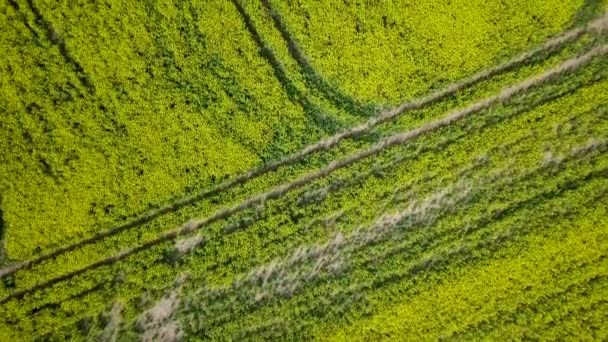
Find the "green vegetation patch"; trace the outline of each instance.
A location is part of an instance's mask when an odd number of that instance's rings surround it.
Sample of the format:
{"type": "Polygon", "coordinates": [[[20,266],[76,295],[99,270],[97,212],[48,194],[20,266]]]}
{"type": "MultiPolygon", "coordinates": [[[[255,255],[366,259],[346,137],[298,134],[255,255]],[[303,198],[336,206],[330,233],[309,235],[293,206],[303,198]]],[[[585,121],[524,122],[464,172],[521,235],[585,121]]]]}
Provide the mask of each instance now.
{"type": "Polygon", "coordinates": [[[608,50],[604,33],[583,29],[557,45],[460,89],[378,124],[373,115],[389,115],[380,109],[445,87],[484,68],[492,67],[598,15],[606,2],[569,1],[493,3],[469,2],[343,1],[212,1],[199,4],[165,1],[128,4],[15,0],[0,4],[0,23],[8,57],[0,63],[3,110],[0,165],[0,224],[9,261],[0,271],[0,339],[9,341],[54,340],[304,340],[436,340],[573,338],[606,339],[607,260],[606,203],[608,191],[608,50]],[[369,126],[337,144],[328,139],[317,151],[279,163],[282,157],[369,120],[369,126]],[[137,223],[106,232],[139,216],[137,223]]]}
{"type": "Polygon", "coordinates": [[[395,103],[441,87],[452,81],[495,63],[545,39],[569,25],[578,8],[583,4],[582,0],[562,0],[535,2],[524,0],[504,2],[473,0],[412,1],[408,0],[382,1],[346,1],[294,0],[290,1],[271,1],[278,10],[312,62],[327,78],[356,98],[383,103],[395,103]]]}
{"type": "Polygon", "coordinates": [[[166,3],[148,4],[118,4],[114,2],[61,4],[38,1],[3,2],[1,23],[6,56],[2,60],[2,90],[1,189],[6,230],[6,250],[10,259],[21,259],[84,236],[169,201],[208,187],[288,151],[292,151],[324,134],[324,128],[315,126],[299,105],[291,101],[258,50],[234,6],[225,2],[194,5],[166,3]],[[224,28],[231,27],[230,34],[224,28]]]}

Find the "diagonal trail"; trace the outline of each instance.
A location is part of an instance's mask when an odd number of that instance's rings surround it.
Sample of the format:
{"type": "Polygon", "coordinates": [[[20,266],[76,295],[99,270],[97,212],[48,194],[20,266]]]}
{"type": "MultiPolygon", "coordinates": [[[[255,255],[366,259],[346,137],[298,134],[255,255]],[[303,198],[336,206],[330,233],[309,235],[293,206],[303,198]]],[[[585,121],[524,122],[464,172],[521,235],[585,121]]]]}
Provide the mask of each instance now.
{"type": "Polygon", "coordinates": [[[213,215],[200,219],[191,220],[179,227],[141,245],[124,249],[112,256],[101,260],[84,267],[39,283],[27,288],[13,292],[0,300],[1,305],[15,298],[21,298],[25,295],[51,286],[62,281],[69,279],[105,265],[110,265],[146,249],[174,240],[179,237],[188,235],[206,226],[230,216],[236,213],[263,203],[269,200],[278,198],[291,191],[327,176],[340,169],[359,161],[376,155],[391,147],[404,144],[422,135],[449,125],[473,114],[507,101],[513,97],[530,89],[541,85],[561,75],[578,69],[591,62],[594,58],[608,54],[608,43],[593,48],[581,56],[571,58],[537,76],[528,79],[520,83],[502,90],[498,95],[486,98],[464,109],[453,111],[441,119],[429,123],[407,132],[396,134],[384,139],[369,148],[350,155],[342,159],[334,161],[322,168],[302,176],[292,182],[280,185],[268,191],[250,198],[234,206],[217,211],[213,215]]]}
{"type": "Polygon", "coordinates": [[[580,27],[567,31],[556,37],[549,40],[539,47],[526,52],[504,63],[480,72],[468,78],[452,84],[446,88],[426,96],[403,104],[391,110],[383,112],[361,124],[313,144],[307,146],[301,150],[284,158],[267,164],[219,184],[215,187],[197,194],[188,196],[165,206],[148,212],[130,222],[111,228],[69,245],[61,247],[31,259],[21,261],[0,270],[0,278],[13,274],[20,270],[29,268],[42,262],[56,257],[68,252],[152,221],[161,216],[181,209],[221,193],[257,177],[274,171],[281,167],[301,160],[307,156],[320,151],[328,150],[337,145],[343,140],[366,133],[378,125],[391,120],[406,112],[421,109],[455,94],[464,89],[499,74],[513,69],[531,60],[537,56],[557,49],[568,43],[575,41],[586,33],[605,31],[608,26],[608,13],[603,16],[580,27]]]}
{"type": "MultiPolygon", "coordinates": [[[[608,140],[598,141],[592,140],[585,145],[581,145],[574,149],[572,153],[580,158],[579,154],[587,156],[591,149],[605,150],[608,145],[608,140]]],[[[176,249],[180,247],[177,245],[188,241],[186,244],[190,245],[192,242],[192,248],[189,247],[179,254],[184,254],[206,242],[200,234],[182,240],[178,240],[175,244],[176,249]]],[[[324,219],[317,217],[312,220],[318,222],[325,220],[334,220],[342,216],[345,212],[340,210],[337,214],[335,211],[332,215],[328,216],[321,215],[324,219]]],[[[512,146],[515,142],[509,142],[508,145],[502,144],[494,147],[486,152],[486,154],[491,154],[506,146],[512,146]]],[[[72,300],[74,296],[78,296],[81,294],[78,294],[71,297],[57,301],[53,301],[49,303],[43,304],[48,307],[54,305],[58,305],[67,300],[72,300]]],[[[593,109],[567,118],[567,119],[562,122],[569,122],[574,117],[581,115],[595,114],[593,109]]],[[[266,248],[269,242],[277,242],[286,241],[286,236],[279,239],[272,239],[265,242],[262,246],[262,248],[266,248]]],[[[461,173],[465,170],[470,170],[471,166],[478,164],[475,161],[474,164],[460,165],[459,169],[459,173],[461,173]]],[[[214,266],[214,268],[223,267],[231,262],[223,262],[214,266]]],[[[398,200],[395,204],[401,204],[405,203],[404,200],[398,200]]],[[[224,235],[226,231],[231,231],[228,227],[222,231],[222,235],[224,235]]],[[[523,138],[518,138],[516,142],[520,144],[523,138]]],[[[405,191],[408,187],[403,187],[398,191],[405,191]]],[[[418,181],[415,180],[407,185],[415,184],[418,181]]],[[[156,260],[155,263],[162,263],[162,260],[156,260]]],[[[526,149],[527,153],[532,150],[526,149]]],[[[38,311],[39,307],[33,310],[38,311]]],[[[351,214],[354,212],[348,210],[351,214]]],[[[423,178],[419,178],[418,182],[423,178]]],[[[86,292],[90,292],[90,290],[86,290],[86,292]]],[[[525,136],[527,139],[529,136],[525,136]]]]}

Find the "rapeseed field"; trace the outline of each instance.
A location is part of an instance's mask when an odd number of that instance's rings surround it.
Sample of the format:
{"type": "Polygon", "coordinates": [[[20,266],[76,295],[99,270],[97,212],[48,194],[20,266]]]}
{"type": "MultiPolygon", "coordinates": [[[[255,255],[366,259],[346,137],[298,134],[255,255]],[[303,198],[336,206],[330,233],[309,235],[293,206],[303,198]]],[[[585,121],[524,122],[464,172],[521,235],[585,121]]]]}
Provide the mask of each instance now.
{"type": "Polygon", "coordinates": [[[608,340],[608,2],[604,0],[489,1],[473,0],[331,0],[88,1],[4,0],[0,2],[0,227],[0,341],[392,340],[608,340]]]}

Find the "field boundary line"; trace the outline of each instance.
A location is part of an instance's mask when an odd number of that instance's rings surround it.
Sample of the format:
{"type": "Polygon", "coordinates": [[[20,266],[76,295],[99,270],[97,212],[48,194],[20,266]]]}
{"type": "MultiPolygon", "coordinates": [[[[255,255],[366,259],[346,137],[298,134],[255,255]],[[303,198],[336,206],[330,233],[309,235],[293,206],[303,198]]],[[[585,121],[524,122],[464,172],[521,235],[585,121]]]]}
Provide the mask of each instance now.
{"type": "Polygon", "coordinates": [[[543,53],[553,51],[568,43],[576,40],[588,32],[604,30],[608,27],[608,14],[604,14],[601,18],[594,20],[583,26],[567,31],[556,37],[549,40],[539,47],[533,49],[523,53],[504,63],[477,73],[470,77],[452,84],[446,88],[423,97],[406,102],[391,110],[383,112],[377,116],[371,118],[363,123],[307,146],[300,150],[282,159],[277,160],[253,169],[234,178],[225,181],[210,189],[194,195],[190,195],[157,209],[149,211],[130,222],[100,232],[67,246],[61,247],[41,255],[0,269],[0,278],[13,274],[20,270],[30,268],[35,265],[63,254],[141,225],[148,223],[161,216],[176,211],[210,197],[214,196],[262,175],[275,171],[280,167],[294,163],[314,153],[331,149],[343,140],[363,134],[378,125],[391,120],[406,112],[420,109],[453,95],[466,88],[496,75],[513,69],[527,62],[536,56],[543,53]]]}
{"type": "Polygon", "coordinates": [[[167,232],[152,240],[146,242],[141,245],[124,249],[113,255],[81,268],[53,278],[24,289],[13,292],[0,300],[1,305],[14,298],[20,298],[28,294],[82,274],[105,265],[110,265],[139,252],[155,246],[195,232],[203,227],[228,217],[236,213],[264,203],[269,200],[276,199],[295,189],[327,176],[340,169],[362,160],[378,154],[391,147],[404,144],[426,133],[442,128],[473,114],[507,101],[511,98],[532,88],[540,85],[568,72],[571,72],[591,62],[594,58],[608,54],[608,43],[593,48],[582,55],[571,58],[537,76],[532,77],[517,84],[503,89],[498,95],[486,98],[463,109],[452,111],[441,119],[426,124],[410,131],[396,134],[382,140],[369,148],[350,155],[342,159],[333,161],[326,166],[314,172],[306,174],[291,182],[277,186],[268,191],[252,197],[234,206],[216,211],[213,215],[204,218],[190,220],[176,229],[167,232]]]}

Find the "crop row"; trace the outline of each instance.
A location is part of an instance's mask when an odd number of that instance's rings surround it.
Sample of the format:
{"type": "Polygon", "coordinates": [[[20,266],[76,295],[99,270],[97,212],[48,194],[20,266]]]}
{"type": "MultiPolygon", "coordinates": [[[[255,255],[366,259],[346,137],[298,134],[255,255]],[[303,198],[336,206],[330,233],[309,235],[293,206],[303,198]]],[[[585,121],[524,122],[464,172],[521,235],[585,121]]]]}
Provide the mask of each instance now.
{"type": "MultiPolygon", "coordinates": [[[[427,277],[424,273],[440,271],[447,266],[451,266],[457,273],[459,268],[467,268],[468,262],[464,264],[458,259],[462,257],[472,257],[483,262],[491,259],[479,244],[478,239],[470,245],[461,241],[453,250],[446,246],[437,254],[426,252],[425,258],[417,259],[410,259],[410,254],[406,252],[408,263],[400,260],[399,255],[378,264],[371,270],[357,270],[346,280],[329,281],[325,286],[314,288],[302,293],[290,300],[284,300],[266,309],[262,308],[250,315],[240,315],[232,316],[232,323],[217,327],[207,325],[209,336],[222,336],[275,319],[284,322],[293,322],[297,323],[311,321],[308,328],[319,329],[325,326],[344,324],[346,320],[351,322],[359,316],[362,320],[372,310],[380,305],[393,306],[392,296],[405,296],[409,291],[403,291],[409,288],[412,296],[425,293],[425,280],[417,279],[420,275],[429,280],[451,279],[447,277],[427,277]],[[332,304],[330,298],[362,298],[361,308],[352,312],[343,320],[339,319],[340,302],[332,304]],[[335,292],[339,289],[344,289],[345,295],[335,292]],[[327,298],[330,302],[325,304],[323,298],[327,298]],[[364,286],[357,285],[360,281],[364,286]]],[[[501,226],[505,230],[497,235],[487,235],[480,241],[487,241],[498,253],[505,253],[501,244],[517,237],[518,233],[529,233],[532,227],[538,228],[540,226],[527,226],[533,221],[538,224],[537,219],[548,219],[542,213],[533,219],[522,215],[530,215],[532,211],[544,213],[547,205],[541,205],[533,209],[528,208],[514,217],[519,221],[515,226],[512,218],[507,218],[506,222],[498,221],[491,224],[501,226]]],[[[586,197],[593,188],[599,186],[598,182],[591,182],[582,195],[586,197]]],[[[592,197],[587,204],[592,206],[606,197],[592,197]]],[[[586,219],[601,219],[601,213],[586,219]]],[[[375,327],[383,327],[377,321],[375,327]]],[[[403,326],[407,329],[413,326],[403,326]]],[[[591,249],[594,254],[598,252],[591,249]]],[[[406,309],[408,304],[403,304],[406,309]]]]}
{"type": "MultiPolygon", "coordinates": [[[[227,310],[226,308],[222,308],[220,307],[221,310],[218,312],[222,312],[223,315],[219,315],[225,317],[226,315],[225,309],[226,310],[227,310]]],[[[244,301],[240,300],[236,302],[239,303],[241,303],[241,306],[243,302],[244,301]]],[[[211,309],[215,306],[214,305],[212,305],[208,307],[211,309]]],[[[208,318],[202,321],[209,322],[208,318]]],[[[218,317],[216,316],[211,316],[214,317],[218,317]]],[[[367,252],[366,253],[367,255],[367,252]]],[[[230,315],[229,316],[230,318],[230,315]]]]}
{"type": "MultiPolygon", "coordinates": [[[[593,255],[598,253],[598,250],[595,250],[591,248],[590,247],[587,251],[585,247],[577,246],[578,248],[569,249],[573,247],[571,246],[566,246],[562,245],[564,249],[571,250],[572,250],[571,254],[572,253],[576,252],[581,253],[573,258],[583,258],[585,254],[589,255],[593,255]]],[[[583,221],[590,220],[588,221],[592,223],[590,224],[595,224],[599,223],[598,220],[601,220],[601,209],[600,207],[600,211],[598,214],[594,215],[589,215],[589,217],[585,217],[583,213],[584,212],[587,213],[585,208],[583,212],[582,213],[581,211],[580,217],[583,221]]],[[[585,203],[593,208],[597,208],[597,204],[602,201],[605,197],[596,197],[590,196],[592,197],[586,198],[590,201],[585,203]]],[[[537,239],[537,241],[532,241],[532,246],[536,245],[540,247],[545,245],[537,245],[538,243],[542,241],[543,236],[541,234],[537,239]]],[[[551,286],[543,288],[542,286],[533,286],[536,288],[540,291],[546,290],[551,288],[551,286]]],[[[498,301],[495,305],[506,305],[508,304],[510,300],[506,300],[503,304],[499,304],[502,302],[498,301]]],[[[488,279],[489,283],[487,284],[496,284],[489,279],[492,279],[492,275],[490,275],[485,279],[488,279]]],[[[593,233],[591,234],[596,234],[601,233],[596,230],[592,230],[588,231],[593,233]]],[[[537,261],[537,259],[531,259],[535,261],[536,261],[537,265],[539,262],[542,266],[543,261],[537,261]]],[[[484,315],[484,311],[480,310],[478,315],[484,315]]],[[[526,226],[526,229],[531,229],[535,226],[526,226]]],[[[563,201],[562,204],[568,206],[568,202],[563,201]]],[[[532,215],[533,211],[529,211],[527,215],[532,215]]],[[[593,263],[595,257],[592,257],[590,261],[591,262],[593,263]]],[[[590,194],[586,193],[585,193],[581,195],[583,196],[587,196],[590,194]]],[[[566,225],[566,226],[563,227],[567,229],[569,228],[573,228],[566,225]]],[[[556,262],[562,261],[562,263],[564,259],[558,259],[559,260],[556,262]]],[[[565,262],[564,261],[564,265],[566,266],[569,264],[565,262]]],[[[555,267],[555,263],[552,264],[550,263],[547,264],[552,265],[555,267]]],[[[572,264],[576,265],[578,261],[576,261],[572,264]]],[[[530,217],[527,218],[523,220],[530,220],[530,217]]],[[[435,324],[441,324],[441,322],[436,322],[438,323],[432,323],[435,324]]],[[[540,206],[542,207],[536,208],[537,209],[541,209],[544,207],[540,206]]],[[[597,182],[595,182],[595,186],[598,186],[597,182]]],[[[558,264],[560,268],[564,266],[558,264]]],[[[551,272],[547,274],[556,274],[552,272],[551,272]]],[[[599,247],[601,251],[603,249],[599,246],[596,246],[599,247]]],[[[541,271],[538,275],[542,275],[541,271]]],[[[492,299],[496,301],[500,299],[492,299]]],[[[510,270],[515,270],[515,267],[510,270]]],[[[586,224],[588,228],[588,223],[586,223],[586,224]]],[[[566,237],[562,236],[560,237],[564,238],[566,237]]],[[[560,254],[563,251],[559,251],[560,254]]],[[[509,274],[505,274],[506,277],[509,274]]],[[[449,314],[445,316],[449,317],[449,314]]],[[[545,232],[542,233],[546,233],[546,230],[545,232]]],[[[546,267],[544,264],[543,266],[546,267]]],[[[510,272],[513,273],[515,272],[510,272]]],[[[501,273],[496,273],[499,274],[501,273]]],[[[495,274],[494,277],[496,276],[495,274]]],[[[450,278],[445,278],[448,279],[450,278]]]]}
{"type": "MultiPolygon", "coordinates": [[[[142,259],[142,264],[145,263],[142,259]]],[[[152,253],[151,252],[151,254],[152,254],[152,253]]]]}
{"type": "MultiPolygon", "coordinates": [[[[425,258],[422,258],[419,263],[410,268],[410,272],[405,272],[406,278],[398,274],[395,277],[395,273],[389,274],[384,278],[380,277],[379,282],[375,282],[370,288],[366,288],[364,283],[363,290],[373,294],[374,296],[378,296],[379,289],[396,284],[401,284],[405,281],[407,283],[408,277],[413,276],[418,274],[420,269],[423,270],[422,274],[424,274],[424,270],[429,268],[434,271],[441,268],[445,265],[449,265],[454,259],[459,260],[460,256],[467,260],[472,256],[473,261],[476,258],[482,259],[482,257],[477,255],[479,250],[483,253],[484,251],[484,247],[489,247],[490,253],[501,249],[499,248],[495,248],[509,242],[521,235],[525,235],[525,231],[520,228],[527,228],[526,216],[523,216],[517,221],[519,230],[512,228],[506,230],[506,232],[499,232],[495,234],[490,234],[490,238],[486,239],[487,235],[478,235],[476,230],[474,237],[469,237],[470,245],[461,246],[460,244],[456,244],[453,249],[449,239],[447,245],[443,243],[446,239],[440,241],[437,248],[441,253],[438,257],[433,255],[434,250],[426,250],[425,258]],[[470,256],[468,247],[475,252],[470,256]],[[441,252],[441,251],[447,249],[447,252],[441,252]]],[[[342,312],[346,309],[361,306],[364,312],[369,312],[369,308],[374,306],[364,303],[360,306],[359,303],[343,303],[338,311],[330,309],[333,303],[341,304],[340,300],[345,300],[352,293],[349,287],[345,293],[341,294],[333,295],[331,300],[328,302],[322,300],[318,303],[310,299],[315,298],[319,298],[318,294],[324,292],[313,292],[314,296],[308,298],[308,301],[299,301],[297,307],[301,310],[293,310],[295,307],[290,310],[287,310],[288,316],[295,312],[301,313],[304,312],[304,317],[313,317],[313,320],[305,319],[303,323],[302,320],[298,320],[298,315],[295,316],[296,319],[290,321],[291,329],[284,331],[278,330],[279,334],[284,333],[292,334],[296,331],[302,331],[307,334],[312,329],[317,329],[323,325],[311,324],[314,323],[319,323],[317,319],[327,319],[327,313],[334,314],[342,312]],[[306,306],[306,302],[314,304],[306,306]]],[[[567,169],[564,173],[565,176],[572,175],[589,175],[594,174],[593,170],[590,174],[587,169],[591,168],[591,169],[595,168],[599,173],[595,172],[596,176],[590,178],[587,176],[580,177],[575,179],[571,178],[566,180],[564,184],[567,192],[570,193],[573,188],[577,188],[584,184],[584,188],[585,191],[581,191],[581,193],[590,193],[589,189],[600,191],[586,200],[589,200],[585,204],[593,203],[595,201],[601,203],[602,195],[602,191],[605,187],[598,186],[597,176],[601,178],[602,172],[601,165],[606,165],[598,162],[604,160],[600,157],[599,159],[594,159],[588,163],[581,165],[580,169],[567,169]],[[591,184],[585,184],[587,181],[591,184]]],[[[213,319],[208,320],[210,326],[218,322],[219,324],[204,332],[210,334],[207,336],[225,336],[232,331],[237,332],[237,335],[232,335],[238,337],[242,324],[239,323],[242,311],[237,309],[238,314],[234,315],[229,314],[231,311],[224,307],[224,310],[219,311],[221,315],[212,315],[213,319]],[[231,330],[236,326],[237,330],[231,330]],[[224,323],[221,322],[225,319],[224,323]]],[[[526,193],[530,187],[534,188],[549,187],[549,199],[559,195],[563,192],[559,191],[555,192],[551,187],[556,185],[552,182],[547,182],[547,184],[539,184],[538,180],[525,185],[523,183],[518,193],[526,193]]],[[[270,311],[271,315],[266,315],[262,313],[260,322],[265,326],[271,325],[272,328],[279,327],[282,325],[276,323],[277,312],[281,312],[271,308],[267,312],[263,306],[262,309],[265,313],[270,311]],[[271,316],[275,318],[275,320],[270,320],[271,316]]],[[[559,170],[562,160],[557,151],[553,151],[546,154],[543,162],[549,167],[556,166],[559,170]]],[[[574,129],[575,136],[580,136],[587,129],[586,133],[593,132],[601,134],[602,130],[601,126],[597,128],[593,129],[592,121],[582,121],[586,124],[582,127],[578,127],[574,129]]],[[[232,236],[228,239],[222,238],[222,243],[226,245],[226,252],[234,251],[234,247],[239,246],[239,242],[247,241],[238,236],[238,231],[236,236],[232,236]]],[[[398,270],[407,269],[407,267],[400,267],[398,260],[395,260],[394,255],[391,255],[387,261],[385,261],[385,267],[379,267],[376,269],[398,270]]],[[[323,262],[315,264],[315,267],[320,266],[322,270],[326,267],[329,269],[337,264],[334,262],[335,260],[330,258],[329,264],[323,262]]],[[[230,274],[232,267],[229,266],[229,271],[221,270],[224,266],[220,265],[220,270],[216,273],[218,273],[221,277],[230,278],[233,276],[230,274]]],[[[547,207],[539,206],[535,206],[540,202],[535,202],[534,197],[532,197],[533,202],[526,202],[531,207],[523,207],[524,209],[533,208],[540,209],[541,213],[547,207]]],[[[291,290],[289,287],[286,291],[282,286],[278,288],[279,294],[289,294],[291,290]]],[[[245,331],[256,332],[256,325],[248,326],[245,323],[245,331]]],[[[572,213],[572,209],[565,211],[561,210],[557,207],[558,214],[570,215],[572,213]]],[[[344,283],[339,283],[337,286],[329,287],[333,293],[341,286],[343,287],[344,283]]],[[[368,273],[367,276],[358,275],[358,279],[362,280],[371,279],[368,273]]],[[[339,240],[330,240],[330,246],[339,245],[339,240]]],[[[361,272],[365,275],[365,269],[362,270],[361,267],[355,267],[357,273],[361,272]]],[[[560,149],[566,147],[568,143],[566,142],[560,142],[560,149]]],[[[314,268],[311,272],[305,269],[303,274],[314,274],[314,268]]],[[[479,204],[479,208],[488,208],[487,202],[486,204],[479,204]]],[[[270,216],[266,215],[268,221],[272,222],[274,216],[270,216]]],[[[250,317],[257,317],[258,311],[251,313],[250,317]]],[[[555,219],[556,217],[554,213],[553,216],[544,216],[544,219],[550,218],[555,219]]],[[[225,261],[229,263],[234,263],[229,256],[225,261]]],[[[369,250],[365,250],[363,256],[367,257],[369,250]]],[[[221,307],[222,301],[214,302],[214,303],[221,307]]],[[[601,217],[601,215],[589,215],[589,217],[601,217]]],[[[277,333],[277,331],[271,332],[270,337],[277,333]]],[[[341,229],[351,229],[344,225],[341,229]]],[[[575,201],[564,202],[567,203],[579,203],[575,201]]],[[[175,296],[168,295],[168,298],[175,298],[175,296]]],[[[189,285],[196,287],[197,283],[191,284],[189,285]]],[[[202,278],[203,282],[210,278],[202,278]]],[[[381,303],[387,303],[385,298],[381,303]]],[[[200,317],[194,321],[200,322],[200,317]]],[[[205,245],[203,249],[207,249],[208,245],[205,245]]],[[[240,253],[236,253],[235,256],[243,254],[240,253]]],[[[283,231],[281,226],[278,231],[283,231]]],[[[353,283],[351,278],[348,283],[353,283]]],[[[543,200],[543,196],[537,198],[543,200]]],[[[340,270],[340,262],[337,266],[340,270]]],[[[154,306],[148,310],[154,310],[154,306]]],[[[361,296],[357,296],[354,298],[361,298],[361,296]]],[[[602,117],[603,113],[598,115],[602,117]]],[[[591,146],[597,146],[592,143],[591,146]]],[[[501,213],[500,209],[497,213],[501,213]]],[[[273,221],[276,223],[281,221],[273,221]]],[[[365,298],[362,302],[366,302],[365,298]]],[[[282,307],[281,303],[278,307],[282,307]]],[[[136,322],[140,322],[139,318],[136,322]]],[[[528,216],[530,213],[528,210],[528,216]]],[[[219,231],[223,232],[224,230],[219,231]]]]}
{"type": "MultiPolygon", "coordinates": [[[[188,268],[198,266],[197,268],[201,268],[201,266],[200,262],[206,263],[210,260],[214,260],[217,259],[222,260],[221,256],[211,256],[208,258],[203,257],[202,259],[195,258],[197,259],[193,260],[192,265],[188,268]],[[201,261],[196,261],[199,260],[201,261]]],[[[556,104],[556,108],[557,107],[564,104],[556,104]]],[[[205,273],[204,267],[202,273],[205,273]]],[[[584,130],[584,126],[580,128],[584,130]]],[[[488,134],[488,136],[492,136],[492,134],[488,134]]],[[[272,222],[270,222],[270,226],[272,226],[272,222]]],[[[584,97],[584,94],[581,94],[582,97],[584,97]]],[[[525,122],[525,119],[521,121],[525,122]]],[[[548,128],[549,131],[552,128],[548,128]]],[[[231,238],[232,241],[235,238],[231,238]]],[[[208,247],[210,246],[206,246],[205,249],[208,247]]],[[[591,123],[591,127],[593,126],[591,123]]],[[[294,199],[297,200],[297,198],[294,199]]],[[[220,269],[222,268],[221,266],[220,269]]]]}
{"type": "Polygon", "coordinates": [[[99,261],[88,266],[35,285],[27,289],[14,292],[0,301],[1,304],[12,298],[19,298],[23,295],[65,280],[83,273],[91,269],[116,262],[141,251],[174,239],[180,236],[187,235],[201,228],[230,216],[235,213],[264,203],[269,200],[278,198],[293,189],[301,187],[319,178],[325,177],[339,169],[350,165],[358,161],[373,156],[394,145],[403,144],[425,133],[441,128],[472,114],[509,99],[514,96],[570,70],[576,69],[589,62],[596,56],[608,53],[608,46],[599,46],[579,57],[566,61],[559,66],[531,80],[506,89],[498,95],[479,102],[471,107],[451,113],[442,119],[431,123],[406,133],[398,134],[383,140],[369,148],[339,161],[334,161],[324,168],[312,173],[307,174],[293,182],[282,185],[274,189],[256,196],[230,208],[224,209],[207,218],[190,221],[180,228],[164,234],[139,246],[123,250],[114,256],[99,261]]]}
{"type": "Polygon", "coordinates": [[[7,56],[2,65],[4,83],[2,94],[6,112],[2,124],[7,140],[3,139],[2,185],[3,203],[7,225],[7,253],[11,259],[25,259],[73,241],[74,237],[82,237],[160,205],[174,200],[175,194],[198,192],[281,154],[292,152],[327,134],[306,117],[299,105],[291,101],[258,51],[233,4],[219,2],[204,8],[195,4],[167,4],[161,5],[100,3],[71,6],[36,0],[28,1],[17,0],[2,4],[3,45],[7,46],[7,56]],[[77,72],[65,62],[61,52],[66,52],[84,71],[94,91],[90,93],[79,81],[77,72]],[[225,37],[225,26],[235,27],[229,40],[225,37]]]}
{"type": "Polygon", "coordinates": [[[18,263],[12,267],[3,270],[3,274],[10,274],[19,269],[25,268],[45,260],[82,246],[121,232],[122,231],[150,221],[159,216],[179,209],[190,204],[215,195],[250,179],[275,170],[281,166],[293,163],[315,152],[332,148],[343,140],[365,133],[381,123],[388,121],[406,112],[422,108],[449,96],[476,83],[517,66],[530,60],[539,54],[550,51],[578,38],[588,30],[598,30],[600,21],[595,21],[584,27],[575,29],[547,42],[544,46],[519,56],[508,62],[477,74],[470,78],[453,85],[442,91],[434,93],[428,97],[415,101],[406,103],[390,111],[381,114],[360,125],[317,143],[309,146],[299,152],[284,159],[268,164],[263,167],[231,179],[207,191],[193,196],[189,196],[159,209],[148,212],[139,218],[124,225],[105,231],[96,234],[92,237],[58,249],[34,259],[18,263]]]}
{"type": "MultiPolygon", "coordinates": [[[[243,315],[243,308],[248,307],[246,306],[248,295],[251,301],[252,300],[256,299],[255,304],[251,308],[254,310],[260,310],[260,304],[255,297],[255,292],[253,293],[245,291],[240,296],[237,292],[237,298],[232,298],[231,305],[235,306],[234,311],[228,311],[228,308],[222,305],[221,296],[218,299],[217,295],[210,295],[206,301],[205,290],[203,289],[202,293],[195,293],[193,296],[195,301],[201,301],[202,306],[199,308],[204,308],[203,312],[208,312],[210,313],[209,317],[199,317],[202,319],[196,321],[207,326],[213,326],[214,322],[221,321],[223,319],[237,319],[243,315]]],[[[382,259],[379,259],[373,255],[374,251],[369,248],[362,249],[358,256],[364,260],[372,259],[375,263],[382,262],[382,259]]],[[[353,262],[357,263],[357,258],[352,255],[340,255],[340,258],[347,263],[353,262]]],[[[349,241],[349,237],[345,237],[344,240],[329,240],[330,246],[336,246],[337,241],[349,241]]],[[[238,291],[242,285],[238,285],[227,288],[230,291],[238,291]]],[[[405,249],[404,253],[411,258],[413,245],[410,249],[405,249]]],[[[408,268],[398,267],[386,267],[387,270],[394,269],[398,269],[402,270],[408,268]]],[[[428,248],[417,247],[416,249],[421,249],[425,250],[425,253],[428,253],[428,248]]],[[[361,265],[358,265],[353,269],[361,271],[361,265]]],[[[288,270],[288,272],[297,272],[297,268],[296,269],[288,270]]],[[[452,216],[447,220],[453,224],[452,216]]],[[[378,277],[380,282],[377,284],[382,284],[382,277],[378,277]]],[[[449,245],[441,244],[445,248],[449,248],[449,245]]],[[[375,277],[367,277],[366,279],[378,279],[375,277]]],[[[358,236],[359,231],[355,231],[354,235],[358,236]]],[[[379,225],[381,231],[385,225],[379,225]]],[[[324,255],[319,256],[320,260],[323,260],[324,255]]],[[[391,281],[394,281],[394,275],[390,277],[391,281]]],[[[386,249],[386,246],[379,248],[381,250],[386,249]]],[[[353,281],[348,281],[347,283],[352,285],[353,281]]],[[[293,255],[300,256],[301,253],[297,253],[293,255]]],[[[276,271],[276,267],[269,268],[276,271]]],[[[364,239],[368,242],[374,240],[370,240],[364,239]]],[[[243,284],[242,281],[237,283],[243,284]]],[[[371,286],[376,289],[375,285],[371,286]]],[[[459,248],[457,244],[455,248],[459,248]]],[[[269,266],[273,266],[272,262],[269,266]]],[[[310,280],[306,283],[310,284],[310,280]]],[[[373,233],[373,230],[368,233],[373,233]]],[[[525,186],[523,183],[521,186],[525,186]]],[[[392,260],[390,258],[386,260],[392,260]]],[[[517,184],[516,180],[514,183],[517,184]]],[[[279,272],[280,277],[281,272],[279,272]]]]}
{"type": "Polygon", "coordinates": [[[248,14],[248,20],[257,27],[261,35],[266,38],[265,48],[277,54],[284,63],[285,68],[296,81],[310,89],[310,97],[323,99],[332,103],[341,117],[347,118],[351,116],[368,116],[376,112],[377,106],[372,104],[363,104],[355,98],[346,94],[318,73],[293,37],[280,16],[268,1],[261,1],[256,3],[248,2],[241,3],[237,2],[248,14]]]}

